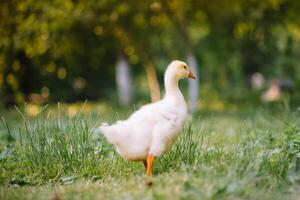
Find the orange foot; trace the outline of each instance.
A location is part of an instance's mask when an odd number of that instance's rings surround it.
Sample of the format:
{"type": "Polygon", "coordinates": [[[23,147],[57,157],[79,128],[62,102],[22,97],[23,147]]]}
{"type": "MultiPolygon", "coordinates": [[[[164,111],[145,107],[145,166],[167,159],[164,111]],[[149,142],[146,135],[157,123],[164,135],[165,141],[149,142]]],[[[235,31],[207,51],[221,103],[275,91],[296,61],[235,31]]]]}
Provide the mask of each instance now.
{"type": "Polygon", "coordinates": [[[146,174],[147,176],[151,176],[153,167],[154,165],[154,161],[155,157],[153,155],[149,154],[147,158],[147,167],[146,174]]]}

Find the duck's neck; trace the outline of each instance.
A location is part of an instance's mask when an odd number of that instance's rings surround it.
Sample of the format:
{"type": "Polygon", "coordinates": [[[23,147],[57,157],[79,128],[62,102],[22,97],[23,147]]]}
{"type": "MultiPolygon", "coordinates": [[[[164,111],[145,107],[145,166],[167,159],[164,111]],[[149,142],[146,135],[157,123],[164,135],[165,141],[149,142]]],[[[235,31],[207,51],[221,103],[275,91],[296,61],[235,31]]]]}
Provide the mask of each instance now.
{"type": "Polygon", "coordinates": [[[171,75],[173,74],[166,73],[164,79],[165,89],[166,91],[165,98],[170,98],[175,100],[178,101],[178,100],[181,101],[183,100],[184,101],[183,97],[179,88],[178,85],[179,80],[175,77],[171,75]]]}

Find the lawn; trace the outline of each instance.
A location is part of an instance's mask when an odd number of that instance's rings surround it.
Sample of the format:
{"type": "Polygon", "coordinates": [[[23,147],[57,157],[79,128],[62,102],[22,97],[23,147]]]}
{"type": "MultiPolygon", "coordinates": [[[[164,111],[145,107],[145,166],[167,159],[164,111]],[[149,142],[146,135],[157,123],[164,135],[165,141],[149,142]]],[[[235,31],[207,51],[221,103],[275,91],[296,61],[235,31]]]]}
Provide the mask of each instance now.
{"type": "Polygon", "coordinates": [[[126,117],[130,111],[121,111],[117,112],[115,108],[80,106],[65,106],[38,108],[32,106],[21,109],[10,110],[2,114],[4,117],[0,126],[0,199],[174,199],[300,199],[300,108],[289,111],[281,109],[264,109],[258,108],[245,111],[223,112],[214,113],[208,112],[199,112],[190,117],[183,132],[170,152],[155,161],[154,174],[151,178],[146,177],[142,162],[127,162],[122,160],[114,150],[113,146],[107,143],[103,137],[93,134],[94,128],[102,122],[109,122],[126,117]]]}

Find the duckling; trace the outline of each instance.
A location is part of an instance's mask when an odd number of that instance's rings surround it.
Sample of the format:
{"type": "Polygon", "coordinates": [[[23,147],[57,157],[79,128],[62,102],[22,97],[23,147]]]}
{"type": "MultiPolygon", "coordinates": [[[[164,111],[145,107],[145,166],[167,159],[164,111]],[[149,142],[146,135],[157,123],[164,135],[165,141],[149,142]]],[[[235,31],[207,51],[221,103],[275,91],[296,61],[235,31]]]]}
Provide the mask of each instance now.
{"type": "Polygon", "coordinates": [[[143,161],[146,171],[146,176],[151,176],[155,158],[160,156],[169,151],[177,138],[182,131],[188,115],[187,105],[178,85],[179,80],[186,78],[196,79],[186,63],[178,60],[173,60],[168,66],[165,72],[164,78],[165,94],[164,98],[159,101],[145,105],[131,115],[127,120],[119,121],[113,125],[103,124],[96,129],[103,134],[109,143],[115,145],[117,151],[125,160],[134,161],[143,161]]]}

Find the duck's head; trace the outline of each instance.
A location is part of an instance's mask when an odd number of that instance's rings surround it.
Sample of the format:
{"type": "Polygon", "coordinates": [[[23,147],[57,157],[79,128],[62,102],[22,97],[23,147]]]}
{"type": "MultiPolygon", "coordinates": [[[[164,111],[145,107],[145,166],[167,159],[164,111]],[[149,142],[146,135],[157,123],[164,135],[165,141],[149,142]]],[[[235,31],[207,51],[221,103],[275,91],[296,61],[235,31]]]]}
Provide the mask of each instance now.
{"type": "Polygon", "coordinates": [[[184,62],[177,60],[173,60],[169,65],[166,72],[166,76],[168,74],[172,76],[176,79],[179,80],[185,78],[189,78],[194,79],[196,78],[190,69],[188,65],[184,62]]]}

